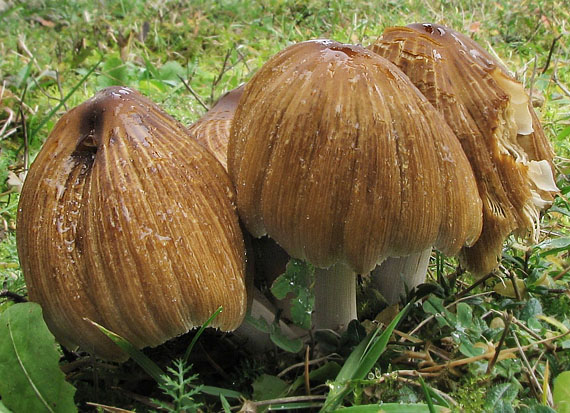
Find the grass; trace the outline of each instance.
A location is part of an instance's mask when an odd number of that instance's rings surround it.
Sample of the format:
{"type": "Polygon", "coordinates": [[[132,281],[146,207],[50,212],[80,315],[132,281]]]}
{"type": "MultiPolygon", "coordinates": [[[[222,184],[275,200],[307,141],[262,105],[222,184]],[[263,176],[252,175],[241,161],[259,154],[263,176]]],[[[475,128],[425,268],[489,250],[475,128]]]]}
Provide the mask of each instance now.
{"type": "MultiPolygon", "coordinates": [[[[456,261],[439,255],[430,268],[433,294],[411,309],[398,330],[412,334],[417,341],[413,349],[397,335],[375,365],[375,374],[349,383],[342,402],[347,406],[378,402],[427,401],[417,376],[421,373],[428,387],[457,411],[537,411],[546,400],[554,377],[570,368],[570,338],[553,339],[570,327],[569,260],[570,194],[570,46],[567,39],[570,11],[563,0],[507,1],[439,1],[411,0],[385,2],[333,0],[195,1],[191,2],[126,0],[76,1],[31,1],[0,2],[0,109],[0,289],[26,296],[25,285],[19,267],[15,245],[17,183],[62,113],[92,96],[97,90],[115,83],[137,88],[185,125],[196,121],[221,94],[248,80],[268,58],[291,43],[314,38],[331,38],[343,42],[369,44],[389,26],[428,21],[442,23],[470,35],[501,58],[541,103],[536,109],[557,154],[555,161],[562,195],[543,219],[540,245],[526,246],[512,238],[507,242],[501,267],[491,279],[465,294],[466,289],[476,281],[467,275],[456,277],[456,261]],[[504,360],[481,357],[491,343],[502,343],[504,360]],[[520,280],[518,295],[504,287],[515,277],[520,280]],[[501,340],[503,330],[495,326],[510,319],[508,334],[501,340]]],[[[251,399],[302,396],[303,369],[291,368],[304,360],[299,355],[278,351],[256,357],[228,357],[232,347],[225,338],[211,332],[203,334],[190,361],[201,383],[235,389],[251,399]]],[[[92,359],[67,355],[62,364],[77,363],[67,368],[68,378],[78,389],[76,400],[82,410],[88,401],[145,412],[153,403],[142,395],[163,396],[133,362],[113,366],[92,359]]],[[[364,335],[360,324],[341,337],[320,337],[321,345],[340,355],[315,364],[308,373],[314,394],[323,394],[327,380],[333,380],[350,352],[364,335]]],[[[185,336],[145,353],[163,367],[181,357],[191,337],[185,336]]],[[[205,396],[197,399],[205,410],[222,409],[220,399],[205,396]]],[[[361,304],[372,319],[383,307],[372,297],[361,304]]],[[[0,312],[13,302],[0,297],[0,312]]]]}

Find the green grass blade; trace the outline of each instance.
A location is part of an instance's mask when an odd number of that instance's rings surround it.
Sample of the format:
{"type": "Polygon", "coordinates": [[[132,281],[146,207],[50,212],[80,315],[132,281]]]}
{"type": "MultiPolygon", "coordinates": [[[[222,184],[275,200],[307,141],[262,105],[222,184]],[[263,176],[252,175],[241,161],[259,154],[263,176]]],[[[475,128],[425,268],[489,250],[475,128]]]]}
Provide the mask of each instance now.
{"type": "Polygon", "coordinates": [[[209,386],[203,385],[201,388],[201,392],[212,396],[222,397],[233,399],[238,399],[244,396],[236,391],[217,387],[213,386],[209,386]]]}
{"type": "Polygon", "coordinates": [[[350,382],[353,380],[362,380],[373,367],[381,355],[385,350],[389,339],[393,331],[403,316],[406,314],[412,303],[403,308],[378,338],[379,328],[372,332],[356,347],[348,358],[334,381],[331,385],[331,389],[324,404],[323,411],[328,411],[336,409],[346,395],[350,390],[350,382]]]}
{"type": "Polygon", "coordinates": [[[404,307],[386,328],[382,333],[379,338],[372,343],[363,356],[358,368],[353,377],[353,379],[364,379],[368,373],[374,366],[381,355],[385,350],[390,337],[399,322],[407,312],[411,305],[411,303],[404,307]]]}
{"type": "Polygon", "coordinates": [[[425,382],[421,376],[419,376],[419,381],[421,385],[423,391],[426,398],[426,402],[429,408],[429,412],[432,413],[436,413],[436,412],[428,387],[425,382]]]}
{"type": "Polygon", "coordinates": [[[335,381],[339,382],[343,382],[349,380],[353,378],[367,349],[371,342],[377,335],[379,331],[377,328],[375,331],[370,334],[354,349],[345,362],[343,366],[337,376],[335,381]]]}
{"type": "Polygon", "coordinates": [[[291,411],[295,409],[313,409],[317,408],[321,406],[321,404],[316,402],[290,402],[292,403],[274,404],[269,405],[269,409],[272,411],[276,411],[280,410],[291,411]]]}
{"type": "Polygon", "coordinates": [[[185,363],[187,362],[194,346],[201,335],[207,326],[223,311],[223,307],[221,305],[209,318],[200,328],[196,334],[194,336],[191,342],[186,351],[183,359],[185,363]]]}
{"type": "Polygon", "coordinates": [[[120,348],[125,352],[148,374],[158,383],[162,383],[164,373],[160,367],[149,358],[131,344],[130,342],[119,335],[109,330],[95,322],[86,318],[84,319],[95,326],[116,344],[120,348]]]}
{"type": "Polygon", "coordinates": [[[221,403],[224,413],[231,413],[231,407],[225,396],[222,394],[221,393],[220,398],[221,403]]]}
{"type": "Polygon", "coordinates": [[[35,136],[41,129],[53,116],[67,101],[75,92],[89,77],[95,70],[98,67],[102,60],[99,60],[96,64],[89,69],[89,70],[71,90],[64,97],[49,113],[40,123],[37,127],[33,129],[30,135],[30,142],[32,142],[35,136]]]}

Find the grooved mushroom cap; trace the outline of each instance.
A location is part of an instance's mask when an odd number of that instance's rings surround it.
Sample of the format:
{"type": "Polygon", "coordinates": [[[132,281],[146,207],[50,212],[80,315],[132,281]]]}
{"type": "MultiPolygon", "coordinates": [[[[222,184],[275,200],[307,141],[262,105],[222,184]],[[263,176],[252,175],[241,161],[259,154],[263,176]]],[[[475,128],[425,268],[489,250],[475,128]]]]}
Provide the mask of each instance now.
{"type": "Polygon", "coordinates": [[[247,84],[234,117],[228,150],[228,169],[236,188],[239,213],[247,228],[255,237],[267,234],[277,241],[291,256],[307,260],[318,267],[325,268],[337,263],[344,263],[357,273],[366,273],[387,256],[407,255],[435,245],[446,253],[455,254],[464,244],[471,244],[479,237],[481,222],[481,206],[472,172],[456,138],[438,113],[396,66],[362,47],[342,44],[327,39],[300,43],[289,47],[271,58],[247,84]]]}
{"type": "Polygon", "coordinates": [[[389,27],[370,49],[397,65],[443,115],[459,139],[473,169],[483,204],[483,231],[476,245],[462,249],[461,257],[467,268],[476,274],[487,274],[497,265],[505,238],[513,231],[518,235],[532,234],[537,237],[540,211],[550,204],[557,190],[552,173],[553,152],[522,85],[510,76],[500,63],[470,38],[446,27],[434,24],[414,24],[407,27],[389,27]]]}
{"type": "Polygon", "coordinates": [[[99,92],[91,99],[66,113],[56,125],[30,169],[21,194],[18,216],[18,251],[31,299],[42,305],[46,322],[58,340],[68,346],[77,345],[106,359],[124,359],[125,355],[106,337],[83,318],[88,318],[123,336],[137,347],[154,346],[204,323],[221,304],[225,310],[210,325],[229,331],[239,326],[246,311],[245,264],[244,243],[233,203],[234,193],[227,174],[215,158],[189,136],[186,129],[137,92],[126,88],[114,87],[99,92]]]}
{"type": "Polygon", "coordinates": [[[200,143],[211,151],[219,162],[227,169],[227,149],[232,120],[240,98],[243,92],[243,85],[224,94],[206,114],[188,128],[190,134],[196,138],[200,143]]]}

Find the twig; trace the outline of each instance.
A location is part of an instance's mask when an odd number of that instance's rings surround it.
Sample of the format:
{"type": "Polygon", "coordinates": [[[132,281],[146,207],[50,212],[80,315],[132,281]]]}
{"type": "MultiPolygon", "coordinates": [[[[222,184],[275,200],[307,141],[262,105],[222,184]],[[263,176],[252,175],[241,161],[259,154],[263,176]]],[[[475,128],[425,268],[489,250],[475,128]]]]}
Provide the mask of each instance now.
{"type": "Polygon", "coordinates": [[[210,98],[210,102],[214,102],[214,90],[217,85],[220,81],[223,76],[226,72],[226,66],[230,56],[233,49],[233,47],[227,50],[222,67],[220,71],[217,76],[212,83],[210,98]]]}
{"type": "Polygon", "coordinates": [[[305,358],[304,377],[305,391],[306,395],[310,395],[311,391],[310,386],[309,365],[309,361],[310,361],[309,357],[310,353],[310,348],[308,344],[306,347],[305,358]]]}
{"type": "Polygon", "coordinates": [[[20,99],[19,114],[21,119],[22,129],[24,140],[24,171],[27,172],[29,164],[29,138],[28,134],[25,114],[23,110],[21,102],[23,102],[27,91],[27,85],[26,85],[20,99]]]}
{"type": "MultiPolygon", "coordinates": [[[[58,88],[60,95],[60,101],[62,101],[64,100],[64,96],[63,89],[61,83],[61,79],[59,71],[56,70],[56,80],[58,88]]],[[[68,111],[68,108],[65,102],[65,100],[63,104],[65,111],[68,111]]]]}
{"type": "MultiPolygon", "coordinates": [[[[472,296],[460,298],[451,303],[444,307],[447,309],[463,301],[473,298],[493,294],[493,292],[482,292],[484,293],[479,293],[472,296]]],[[[434,316],[436,315],[431,315],[418,324],[414,329],[407,333],[410,336],[414,334],[418,331],[426,324],[436,317],[434,316]]],[[[402,338],[401,341],[403,340],[402,338]]]]}
{"type": "Polygon", "coordinates": [[[312,396],[296,396],[280,398],[266,400],[260,401],[247,401],[248,406],[255,407],[274,405],[280,404],[284,404],[296,402],[309,402],[314,401],[318,402],[326,399],[326,395],[314,395],[312,396]]]}
{"type": "Polygon", "coordinates": [[[496,275],[492,272],[491,272],[479,279],[469,287],[462,291],[456,295],[456,298],[460,298],[464,296],[477,287],[493,276],[496,275]]]}
{"type": "Polygon", "coordinates": [[[92,406],[101,409],[106,412],[117,413],[135,413],[135,412],[131,410],[127,410],[115,407],[97,403],[91,402],[90,402],[85,403],[89,406],[92,406]]]}
{"type": "MultiPolygon", "coordinates": [[[[541,340],[542,338],[540,336],[511,314],[511,322],[524,330],[534,338],[537,340],[541,340]]],[[[549,342],[546,342],[545,345],[549,350],[550,351],[555,351],[555,347],[549,342]]],[[[496,310],[492,309],[491,308],[490,313],[494,313],[499,315],[502,316],[503,314],[496,310]]]]}
{"type": "MultiPolygon", "coordinates": [[[[477,361],[486,359],[490,359],[492,357],[490,352],[479,355],[452,361],[442,364],[420,369],[419,372],[433,372],[448,368],[451,368],[471,363],[477,361]]],[[[505,358],[509,355],[517,352],[526,350],[540,344],[557,340],[570,334],[570,331],[562,334],[554,337],[538,341],[528,345],[522,347],[503,349],[500,353],[497,359],[501,360],[505,358]]]]}
{"type": "Polygon", "coordinates": [[[80,370],[86,366],[90,366],[96,363],[100,366],[108,370],[117,370],[119,366],[108,363],[104,363],[98,362],[96,358],[92,356],[86,356],[88,357],[83,357],[68,363],[64,364],[60,364],[60,368],[65,375],[68,375],[72,373],[77,370],[80,370]]]}
{"type": "Polygon", "coordinates": [[[0,290],[0,298],[6,298],[10,299],[16,303],[23,303],[28,301],[26,298],[16,293],[3,289],[4,290],[0,290]]]}
{"type": "Polygon", "coordinates": [[[555,71],[552,76],[552,78],[556,85],[569,97],[570,97],[570,92],[559,80],[555,71]]]}
{"type": "Polygon", "coordinates": [[[522,301],[522,296],[519,290],[517,283],[517,278],[515,274],[506,268],[502,266],[501,266],[503,270],[504,270],[511,282],[514,290],[517,301],[522,301]]]}
{"type": "Polygon", "coordinates": [[[209,108],[203,101],[200,97],[184,79],[179,75],[178,76],[178,77],[184,85],[188,91],[189,91],[202,107],[204,107],[207,112],[209,110],[209,108]]]}
{"type": "Polygon", "coordinates": [[[89,70],[71,90],[64,98],[64,99],[59,102],[40,123],[36,128],[31,131],[30,136],[31,141],[35,136],[41,129],[51,118],[65,103],[71,96],[87,79],[95,70],[103,60],[101,59],[92,67],[89,70]]]}
{"type": "MultiPolygon", "coordinates": [[[[142,404],[155,409],[160,408],[160,406],[153,402],[152,398],[135,393],[120,387],[113,386],[112,389],[117,390],[127,397],[132,399],[142,404]]],[[[162,403],[172,407],[174,411],[174,406],[171,402],[162,401],[162,403]]]]}
{"type": "Polygon", "coordinates": [[[205,356],[207,361],[214,369],[219,374],[226,379],[228,378],[226,373],[223,368],[218,365],[215,361],[208,353],[202,344],[203,343],[198,343],[199,346],[205,356]]]}
{"type": "Polygon", "coordinates": [[[509,330],[510,325],[512,320],[512,316],[509,312],[505,318],[505,324],[502,335],[496,348],[495,353],[493,357],[489,363],[486,373],[490,374],[496,363],[501,349],[504,343],[509,330]]]}
{"type": "MultiPolygon", "coordinates": [[[[300,367],[304,367],[305,366],[305,362],[300,362],[302,363],[297,363],[290,366],[285,369],[277,374],[277,377],[282,377],[290,371],[300,367]]],[[[313,365],[318,364],[324,361],[327,361],[332,358],[336,358],[334,357],[339,355],[335,354],[332,354],[327,356],[312,360],[311,359],[308,363],[309,365],[313,365]]]]}
{"type": "Polygon", "coordinates": [[[542,389],[538,380],[528,360],[524,351],[523,347],[521,347],[520,343],[516,334],[513,334],[513,337],[517,345],[517,350],[521,356],[523,360],[523,362],[526,366],[532,380],[530,380],[538,394],[542,396],[542,389]]]}
{"type": "Polygon", "coordinates": [[[5,131],[7,128],[12,122],[14,116],[14,112],[9,108],[7,107],[2,108],[8,113],[8,117],[4,122],[4,124],[0,130],[0,140],[3,140],[5,131]]]}
{"type": "Polygon", "coordinates": [[[556,37],[553,40],[551,44],[545,65],[542,71],[542,74],[545,74],[550,64],[551,60],[555,47],[556,44],[559,39],[562,38],[562,34],[561,34],[556,37]]]}
{"type": "MultiPolygon", "coordinates": [[[[531,76],[531,78],[529,88],[529,100],[530,104],[534,107],[532,100],[533,96],[533,91],[535,78],[537,70],[537,60],[536,56],[534,57],[533,70],[531,76]]],[[[526,259],[525,262],[526,264],[526,259]]]]}
{"type": "Polygon", "coordinates": [[[553,276],[553,281],[557,281],[558,280],[568,273],[570,270],[570,266],[566,268],[561,272],[554,277],[553,276]]]}
{"type": "MultiPolygon", "coordinates": [[[[450,396],[444,392],[432,387],[430,390],[437,394],[440,397],[447,400],[449,402],[454,406],[458,405],[456,401],[450,396]]],[[[396,377],[397,380],[402,382],[408,384],[419,387],[421,386],[421,383],[419,383],[413,380],[408,379],[401,377],[396,377]]],[[[422,377],[423,375],[418,373],[416,377],[422,377]]]]}
{"type": "Polygon", "coordinates": [[[249,73],[251,70],[248,64],[247,65],[247,61],[244,56],[239,49],[239,47],[237,47],[236,50],[236,52],[245,66],[249,73]]]}

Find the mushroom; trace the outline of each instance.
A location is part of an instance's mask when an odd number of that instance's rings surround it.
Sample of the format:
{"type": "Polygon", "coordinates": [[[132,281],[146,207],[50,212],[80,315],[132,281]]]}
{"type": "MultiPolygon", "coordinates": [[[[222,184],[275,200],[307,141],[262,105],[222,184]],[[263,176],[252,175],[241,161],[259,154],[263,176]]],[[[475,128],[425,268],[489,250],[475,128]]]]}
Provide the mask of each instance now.
{"type": "Polygon", "coordinates": [[[59,341],[66,346],[78,346],[105,359],[123,360],[126,356],[104,335],[84,319],[89,319],[124,337],[137,347],[156,346],[203,323],[222,305],[224,311],[209,325],[225,331],[236,329],[243,320],[247,305],[244,243],[234,203],[235,192],[225,170],[207,150],[190,138],[185,128],[136,91],[121,87],[103,89],[89,100],[68,112],[58,121],[30,169],[21,194],[18,213],[17,243],[20,260],[31,300],[41,304],[47,325],[59,341]]]}
{"type": "Polygon", "coordinates": [[[405,255],[422,251],[433,245],[449,254],[455,254],[465,245],[470,245],[478,238],[481,227],[481,204],[471,169],[458,141],[437,112],[396,66],[363,47],[343,44],[328,40],[313,40],[292,45],[271,58],[246,85],[233,121],[228,149],[228,170],[236,189],[239,214],[249,232],[256,237],[268,234],[293,257],[306,260],[318,268],[316,276],[314,325],[318,328],[340,328],[356,317],[355,292],[355,273],[366,274],[386,257],[405,255]]]}
{"type": "Polygon", "coordinates": [[[240,98],[243,92],[243,84],[237,88],[230,91],[223,95],[209,111],[202,117],[188,128],[191,135],[209,150],[223,166],[227,169],[227,147],[231,124],[234,114],[240,98]]]}
{"type": "Polygon", "coordinates": [[[504,240],[513,232],[520,237],[529,234],[535,240],[538,235],[540,211],[551,204],[557,189],[553,176],[553,152],[522,85],[509,75],[506,68],[470,38],[449,28],[434,24],[413,24],[407,27],[389,27],[369,49],[396,64],[442,114],[460,141],[474,172],[483,206],[483,228],[480,238],[474,245],[463,248],[461,258],[467,269],[477,275],[486,274],[495,268],[499,261],[504,240]]]}
{"type": "MultiPolygon", "coordinates": [[[[233,117],[244,88],[244,84],[225,93],[206,114],[188,128],[190,134],[213,154],[222,165],[227,169],[227,149],[233,117]]],[[[270,238],[266,237],[255,239],[244,230],[244,237],[248,254],[248,272],[253,274],[253,279],[270,284],[280,275],[285,272],[286,265],[290,257],[270,238]]],[[[250,287],[252,303],[247,313],[255,319],[262,318],[269,324],[273,323],[278,311],[282,310],[289,311],[286,303],[277,302],[278,308],[274,304],[275,298],[270,302],[255,285],[250,287]]],[[[234,333],[237,338],[245,341],[248,349],[257,352],[267,350],[273,346],[266,334],[262,334],[254,328],[244,323],[234,333]]],[[[278,322],[282,332],[290,338],[296,338],[304,333],[298,331],[293,331],[290,326],[285,323],[282,316],[278,322]]]]}

